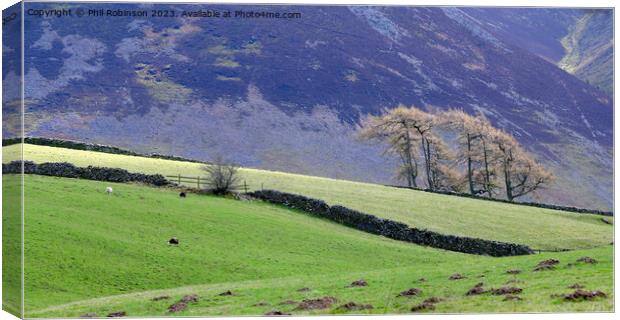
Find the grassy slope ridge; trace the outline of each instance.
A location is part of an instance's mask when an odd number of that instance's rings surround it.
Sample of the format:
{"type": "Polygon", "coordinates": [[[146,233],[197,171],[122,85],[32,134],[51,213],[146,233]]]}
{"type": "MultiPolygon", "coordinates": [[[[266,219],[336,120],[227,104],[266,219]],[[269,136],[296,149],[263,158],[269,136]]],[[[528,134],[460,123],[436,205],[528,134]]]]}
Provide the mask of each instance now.
{"type": "Polygon", "coordinates": [[[590,10],[577,20],[574,25],[570,28],[569,33],[561,41],[567,53],[558,64],[563,69],[570,73],[610,94],[613,94],[613,33],[612,26],[613,14],[605,11],[590,10]]]}
{"type": "MultiPolygon", "coordinates": [[[[549,249],[564,248],[568,249],[585,248],[609,244],[613,239],[613,227],[600,221],[600,217],[538,208],[515,205],[401,189],[392,188],[371,184],[252,169],[242,169],[241,172],[251,189],[271,189],[300,194],[321,199],[332,205],[338,204],[360,211],[403,222],[411,226],[428,229],[442,233],[524,244],[536,249],[549,249]]],[[[53,162],[66,161],[81,166],[92,165],[123,168],[133,172],[160,173],[169,175],[204,176],[200,164],[194,163],[110,154],[32,145],[24,145],[25,159],[37,162],[53,162]]],[[[4,153],[13,154],[19,150],[19,145],[3,147],[4,153]]]]}
{"type": "MultiPolygon", "coordinates": [[[[528,311],[597,311],[613,309],[613,297],[588,302],[568,303],[549,295],[571,292],[565,287],[576,282],[612,295],[613,250],[611,246],[581,251],[506,258],[494,258],[460,254],[403,243],[371,235],[279,207],[259,202],[245,202],[215,197],[190,195],[187,199],[180,199],[175,191],[133,185],[29,175],[26,179],[27,214],[26,219],[26,317],[73,317],[90,311],[104,317],[108,312],[127,311],[130,316],[167,314],[166,307],[184,294],[201,294],[201,301],[178,315],[237,315],[260,314],[275,309],[293,312],[294,305],[278,306],[279,301],[333,295],[343,303],[350,301],[374,304],[373,313],[407,313],[411,306],[433,295],[448,299],[437,305],[437,312],[528,311]],[[464,292],[480,280],[490,287],[498,287],[514,277],[524,281],[515,285],[524,289],[521,302],[502,302],[502,296],[465,297],[464,292]],[[530,272],[537,262],[550,256],[563,261],[556,271],[530,272]],[[411,287],[420,287],[424,292],[417,298],[395,298],[397,293],[411,287]],[[600,260],[597,265],[567,265],[584,254],[600,260]],[[364,277],[371,285],[366,288],[344,288],[349,282],[364,277]],[[172,236],[180,237],[180,247],[167,246],[166,240],[172,236]],[[466,280],[451,281],[446,278],[456,272],[466,275],[466,280]],[[519,276],[506,275],[505,270],[513,268],[521,269],[525,272],[519,276]],[[171,295],[173,299],[155,302],[149,299],[162,294],[171,295]],[[237,296],[220,297],[216,294],[231,289],[237,296]],[[111,184],[115,191],[110,197],[103,190],[111,184]],[[302,287],[310,287],[313,291],[303,293],[295,291],[302,287]],[[273,306],[252,306],[260,302],[267,302],[273,306]],[[417,282],[420,277],[428,278],[428,282],[417,282]]],[[[4,176],[5,192],[11,192],[10,176],[4,176]]],[[[334,308],[321,312],[341,312],[334,308]]]]}

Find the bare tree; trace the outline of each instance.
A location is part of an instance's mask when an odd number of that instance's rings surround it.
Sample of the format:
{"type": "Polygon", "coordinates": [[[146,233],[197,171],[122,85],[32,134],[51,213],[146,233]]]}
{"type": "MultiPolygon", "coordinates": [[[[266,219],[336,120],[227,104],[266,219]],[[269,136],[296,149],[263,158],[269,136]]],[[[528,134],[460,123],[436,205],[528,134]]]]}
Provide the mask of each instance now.
{"type": "Polygon", "coordinates": [[[516,198],[533,192],[551,182],[553,178],[552,174],[546,170],[543,166],[538,163],[522,148],[519,145],[512,135],[497,129],[493,137],[493,142],[497,147],[500,161],[499,165],[503,175],[506,194],[507,199],[512,201],[516,198]]]}
{"type": "Polygon", "coordinates": [[[497,187],[495,180],[496,173],[495,170],[497,159],[493,144],[489,143],[496,130],[484,115],[480,114],[472,116],[461,110],[451,110],[443,113],[439,116],[442,126],[456,132],[458,137],[458,147],[457,160],[460,165],[464,165],[466,169],[467,184],[469,188],[469,192],[474,195],[486,194],[492,198],[497,187]]]}
{"type": "Polygon", "coordinates": [[[447,176],[441,171],[449,169],[445,162],[450,160],[451,154],[440,136],[433,133],[432,129],[436,125],[434,116],[417,108],[400,105],[394,109],[384,111],[382,115],[367,117],[362,123],[359,137],[366,140],[378,140],[387,144],[386,153],[397,154],[402,163],[397,172],[398,177],[406,180],[410,187],[417,187],[418,167],[418,157],[423,160],[424,171],[427,187],[432,190],[442,187],[445,183],[442,179],[447,176]]]}
{"type": "Polygon", "coordinates": [[[402,105],[394,109],[385,112],[379,116],[368,116],[362,123],[359,133],[359,137],[364,140],[374,140],[386,143],[388,146],[383,154],[393,154],[398,155],[402,163],[397,172],[397,177],[406,180],[409,187],[417,187],[418,165],[415,152],[418,141],[412,130],[414,124],[407,108],[402,105]]]}
{"type": "Polygon", "coordinates": [[[215,194],[220,195],[231,193],[239,188],[240,183],[240,178],[238,174],[239,167],[233,164],[227,163],[220,157],[218,156],[212,164],[203,166],[203,169],[207,174],[206,188],[215,194]]]}

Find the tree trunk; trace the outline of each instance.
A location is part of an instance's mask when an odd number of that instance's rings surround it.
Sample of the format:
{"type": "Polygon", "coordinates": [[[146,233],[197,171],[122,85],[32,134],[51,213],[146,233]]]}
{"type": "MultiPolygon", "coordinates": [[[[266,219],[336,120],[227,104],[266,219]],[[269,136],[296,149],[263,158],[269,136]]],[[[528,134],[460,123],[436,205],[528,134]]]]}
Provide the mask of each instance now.
{"type": "Polygon", "coordinates": [[[490,176],[489,166],[488,161],[488,151],[486,146],[486,142],[483,137],[482,139],[483,147],[484,164],[485,170],[484,175],[485,183],[485,190],[490,198],[493,198],[490,176]]]}
{"type": "Polygon", "coordinates": [[[469,185],[470,193],[473,195],[475,195],[473,176],[471,153],[471,138],[469,132],[467,135],[467,153],[468,151],[467,158],[467,173],[469,185]]]}
{"type": "Polygon", "coordinates": [[[422,141],[423,151],[425,159],[425,168],[427,179],[428,188],[431,190],[434,190],[434,186],[433,179],[431,171],[431,160],[430,143],[427,138],[423,136],[422,141]]]}
{"type": "Polygon", "coordinates": [[[416,179],[417,177],[417,162],[414,168],[414,160],[412,156],[412,146],[410,133],[410,129],[407,123],[403,121],[403,125],[405,129],[405,139],[406,147],[405,158],[407,162],[408,182],[410,187],[417,187],[416,179]]]}
{"type": "Polygon", "coordinates": [[[512,202],[514,198],[513,196],[512,183],[510,176],[512,156],[512,151],[507,151],[509,152],[509,156],[507,156],[504,160],[504,176],[506,192],[507,199],[512,202]]]}

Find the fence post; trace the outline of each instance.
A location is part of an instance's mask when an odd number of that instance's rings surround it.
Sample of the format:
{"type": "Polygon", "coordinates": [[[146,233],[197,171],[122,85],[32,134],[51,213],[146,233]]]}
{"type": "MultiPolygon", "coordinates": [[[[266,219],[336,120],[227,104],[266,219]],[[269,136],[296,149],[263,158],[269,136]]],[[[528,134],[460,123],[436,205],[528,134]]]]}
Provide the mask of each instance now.
{"type": "Polygon", "coordinates": [[[197,179],[197,188],[200,189],[200,176],[198,176],[197,179]]]}
{"type": "Polygon", "coordinates": [[[245,179],[244,182],[244,190],[246,194],[248,191],[248,189],[247,184],[245,179]]]}
{"type": "Polygon", "coordinates": [[[178,174],[178,183],[180,186],[181,182],[181,176],[182,175],[178,174]]]}

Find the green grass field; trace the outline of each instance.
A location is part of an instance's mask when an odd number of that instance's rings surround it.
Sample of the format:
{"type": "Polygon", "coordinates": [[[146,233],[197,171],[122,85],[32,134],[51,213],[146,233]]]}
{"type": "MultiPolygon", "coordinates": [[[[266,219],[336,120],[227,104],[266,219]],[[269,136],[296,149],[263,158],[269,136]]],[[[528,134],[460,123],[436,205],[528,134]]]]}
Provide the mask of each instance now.
{"type": "MultiPolygon", "coordinates": [[[[91,312],[103,317],[111,312],[126,311],[129,316],[168,316],[167,307],[185,294],[199,294],[200,300],[175,316],[254,315],[276,310],[297,314],[318,313],[344,313],[338,306],[349,301],[374,305],[372,310],[351,313],[408,313],[411,307],[432,296],[444,298],[433,312],[613,311],[613,246],[608,245],[586,250],[515,257],[497,258],[462,254],[418,246],[364,233],[294,211],[264,203],[190,194],[187,199],[180,199],[176,190],[133,185],[29,175],[25,177],[26,214],[25,221],[25,261],[26,317],[72,317],[91,312]],[[514,279],[521,282],[510,284],[524,289],[521,301],[503,301],[500,295],[465,296],[465,292],[478,282],[484,282],[486,288],[499,287],[514,279]],[[569,302],[550,295],[572,292],[566,286],[579,282],[591,290],[602,290],[609,296],[591,301],[569,302]],[[294,311],[295,305],[279,305],[280,301],[322,297],[333,296],[340,301],[330,308],[318,311],[294,311]],[[548,257],[561,260],[556,271],[531,272],[535,264],[548,257]],[[395,297],[399,292],[412,287],[422,288],[422,293],[414,298],[395,297]],[[585,255],[598,259],[598,264],[568,264],[585,255]],[[369,287],[347,288],[348,283],[361,278],[368,281],[369,287]],[[177,247],[167,245],[167,240],[175,235],[182,243],[177,247]],[[447,278],[458,271],[467,279],[452,281],[447,278]],[[172,299],[153,302],[151,298],[168,294],[172,299]],[[506,275],[507,269],[521,269],[523,274],[506,275]],[[103,192],[109,184],[115,189],[111,196],[103,192]],[[217,296],[225,290],[233,291],[235,296],[217,296]],[[297,292],[302,287],[311,288],[309,292],[297,292]],[[252,306],[261,302],[267,306],[252,306]],[[417,281],[423,276],[427,282],[417,281]]],[[[3,175],[4,195],[14,194],[19,187],[12,175],[3,175]]]]}
{"type": "MultiPolygon", "coordinates": [[[[300,194],[325,200],[330,204],[340,204],[360,211],[403,222],[414,227],[425,228],[443,233],[525,244],[535,249],[585,249],[609,244],[613,239],[613,226],[601,222],[600,216],[574,213],[436,194],[404,189],[392,188],[374,184],[347,181],[246,168],[240,171],[251,189],[272,189],[300,194]]],[[[25,144],[24,149],[24,158],[38,163],[67,161],[80,166],[91,165],[124,168],[132,172],[159,173],[166,175],[204,176],[201,164],[76,150],[25,144]]],[[[18,158],[19,145],[3,147],[5,155],[4,161],[18,158]]]]}

